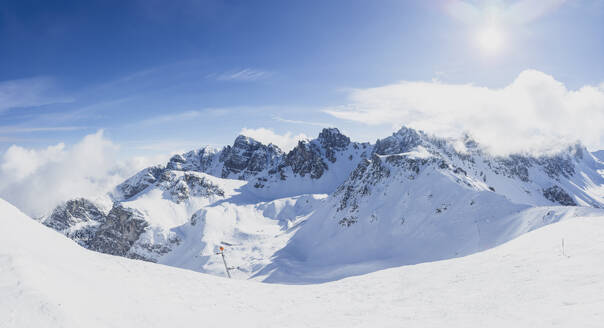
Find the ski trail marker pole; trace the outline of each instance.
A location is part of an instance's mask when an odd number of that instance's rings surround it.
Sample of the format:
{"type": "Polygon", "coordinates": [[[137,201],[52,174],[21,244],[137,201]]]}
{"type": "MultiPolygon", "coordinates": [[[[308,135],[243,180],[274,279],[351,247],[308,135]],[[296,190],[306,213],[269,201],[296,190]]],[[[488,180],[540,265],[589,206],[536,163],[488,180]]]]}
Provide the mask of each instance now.
{"type": "Polygon", "coordinates": [[[220,252],[216,253],[217,255],[221,255],[225,268],[226,273],[228,278],[230,279],[231,277],[229,270],[229,267],[227,265],[224,253],[224,247],[220,246],[220,248],[219,246],[220,252]]]}

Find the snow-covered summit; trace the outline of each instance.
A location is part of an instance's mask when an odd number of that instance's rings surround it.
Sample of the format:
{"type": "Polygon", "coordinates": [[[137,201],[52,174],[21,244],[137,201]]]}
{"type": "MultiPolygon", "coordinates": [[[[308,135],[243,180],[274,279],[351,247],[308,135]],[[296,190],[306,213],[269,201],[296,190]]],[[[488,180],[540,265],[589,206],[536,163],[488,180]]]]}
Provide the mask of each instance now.
{"type": "Polygon", "coordinates": [[[291,151],[284,153],[276,146],[263,144],[249,137],[238,136],[233,144],[220,149],[206,147],[172,157],[166,164],[147,168],[117,186],[112,195],[113,205],[101,206],[90,200],[75,199],[59,207],[42,221],[88,248],[106,253],[148,260],[198,271],[223,274],[223,264],[214,257],[216,248],[225,243],[229,245],[238,277],[292,282],[323,281],[371,271],[377,268],[444,259],[471,253],[491,247],[544,223],[575,215],[571,206],[604,208],[604,162],[598,160],[581,145],[575,145],[561,152],[544,156],[527,155],[493,156],[472,138],[446,139],[405,127],[374,144],[354,142],[335,128],[323,129],[316,139],[300,141],[291,151]],[[377,256],[379,264],[371,264],[377,256]]]}

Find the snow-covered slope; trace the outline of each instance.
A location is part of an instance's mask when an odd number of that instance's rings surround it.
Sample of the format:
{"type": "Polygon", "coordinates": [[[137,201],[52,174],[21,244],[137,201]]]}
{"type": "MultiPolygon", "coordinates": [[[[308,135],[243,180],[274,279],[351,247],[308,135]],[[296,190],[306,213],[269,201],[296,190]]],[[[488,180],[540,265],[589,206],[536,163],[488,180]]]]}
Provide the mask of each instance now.
{"type": "Polygon", "coordinates": [[[301,286],[270,284],[225,279],[160,265],[92,252],[77,246],[74,242],[28,218],[6,202],[0,200],[0,282],[0,327],[184,327],[188,326],[303,327],[393,327],[410,326],[433,327],[544,327],[600,327],[604,319],[604,234],[604,217],[577,218],[553,224],[526,234],[508,243],[486,251],[465,257],[391,269],[323,284],[301,286]]]}
{"type": "Polygon", "coordinates": [[[87,248],[111,254],[147,260],[207,273],[224,274],[223,263],[214,255],[220,245],[228,246],[229,265],[238,268],[232,272],[236,278],[254,278],[275,282],[311,282],[331,280],[393,266],[457,257],[490,248],[541,225],[554,222],[560,218],[586,214],[593,208],[604,207],[604,164],[579,144],[548,156],[513,155],[506,157],[494,157],[468,137],[457,140],[437,138],[412,129],[404,128],[374,144],[353,142],[335,128],[323,130],[316,139],[302,142],[287,154],[274,145],[265,145],[245,136],[238,136],[233,145],[217,150],[206,148],[175,156],[166,164],[148,168],[120,184],[112,195],[113,203],[105,206],[83,199],[71,200],[58,208],[42,222],[65,234],[87,248]]]}
{"type": "Polygon", "coordinates": [[[602,215],[603,211],[589,207],[561,206],[543,206],[552,204],[573,205],[579,204],[604,207],[603,189],[604,179],[596,170],[604,165],[578,146],[563,153],[548,157],[535,158],[519,156],[504,158],[492,157],[482,151],[470,140],[465,140],[463,152],[455,149],[455,144],[447,140],[430,137],[413,130],[403,128],[392,136],[377,142],[372,157],[364,160],[350,176],[324,204],[312,214],[283,250],[279,251],[273,262],[256,275],[270,282],[302,283],[328,281],[352,275],[366,273],[381,268],[439,260],[466,255],[493,247],[538,227],[571,216],[602,215]]]}

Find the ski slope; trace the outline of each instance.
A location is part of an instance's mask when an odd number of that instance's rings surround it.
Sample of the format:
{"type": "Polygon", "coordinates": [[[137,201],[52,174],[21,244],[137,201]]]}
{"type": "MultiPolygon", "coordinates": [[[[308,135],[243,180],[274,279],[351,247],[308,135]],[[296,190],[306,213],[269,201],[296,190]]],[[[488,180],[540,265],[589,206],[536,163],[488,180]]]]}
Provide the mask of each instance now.
{"type": "Polygon", "coordinates": [[[475,326],[498,327],[601,327],[604,315],[604,216],[570,218],[525,234],[507,243],[480,253],[453,259],[394,268],[322,284],[296,285],[264,284],[252,281],[230,280],[187,270],[97,253],[78,246],[75,242],[27,217],[10,204],[0,201],[0,327],[181,327],[190,326],[213,327],[397,327],[408,326],[431,327],[462,327],[475,326]]]}

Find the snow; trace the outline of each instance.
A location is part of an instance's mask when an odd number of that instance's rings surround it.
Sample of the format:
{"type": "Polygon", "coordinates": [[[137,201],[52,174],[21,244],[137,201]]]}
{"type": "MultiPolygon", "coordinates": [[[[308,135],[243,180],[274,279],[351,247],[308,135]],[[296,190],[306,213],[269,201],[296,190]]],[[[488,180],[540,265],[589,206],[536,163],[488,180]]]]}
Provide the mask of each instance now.
{"type": "MultiPolygon", "coordinates": [[[[92,252],[80,247],[72,241],[28,218],[10,204],[0,201],[0,327],[181,327],[185,326],[306,327],[462,327],[475,326],[498,327],[600,327],[604,319],[604,221],[604,215],[581,209],[566,219],[525,234],[503,245],[465,257],[393,268],[322,284],[296,285],[264,284],[252,281],[231,280],[181,269],[92,252]]],[[[530,226],[508,226],[512,229],[531,230],[535,222],[523,221],[530,226]]]]}
{"type": "MultiPolygon", "coordinates": [[[[545,158],[519,154],[503,158],[491,155],[468,137],[461,139],[441,139],[405,127],[391,136],[372,144],[351,142],[336,129],[324,129],[317,139],[301,142],[295,151],[285,154],[272,146],[262,145],[250,138],[239,136],[233,145],[219,150],[205,148],[175,156],[166,164],[145,169],[118,186],[112,198],[122,207],[133,210],[147,225],[136,232],[135,241],[126,255],[148,259],[167,265],[220,276],[224,276],[224,266],[221,259],[215,255],[219,247],[226,245],[228,265],[235,267],[233,278],[261,280],[265,282],[303,284],[331,281],[387,268],[460,257],[489,249],[542,226],[572,217],[602,215],[601,209],[552,206],[573,203],[587,207],[604,208],[604,164],[579,144],[545,158]]],[[[87,224],[98,224],[82,220],[83,224],[70,227],[71,236],[78,236],[77,229],[87,224]]],[[[111,249],[90,247],[111,254],[111,249]]]]}
{"type": "Polygon", "coordinates": [[[255,278],[268,282],[301,284],[331,281],[354,275],[369,273],[379,269],[459,257],[488,249],[545,225],[579,216],[604,216],[604,210],[585,207],[547,206],[534,207],[510,202],[506,197],[490,191],[477,192],[452,181],[450,176],[431,171],[418,174],[412,179],[391,175],[385,183],[376,184],[367,196],[359,198],[357,203],[341,210],[338,194],[311,215],[283,249],[277,252],[271,263],[256,274],[255,278]],[[354,217],[353,223],[347,220],[354,217]]]}

